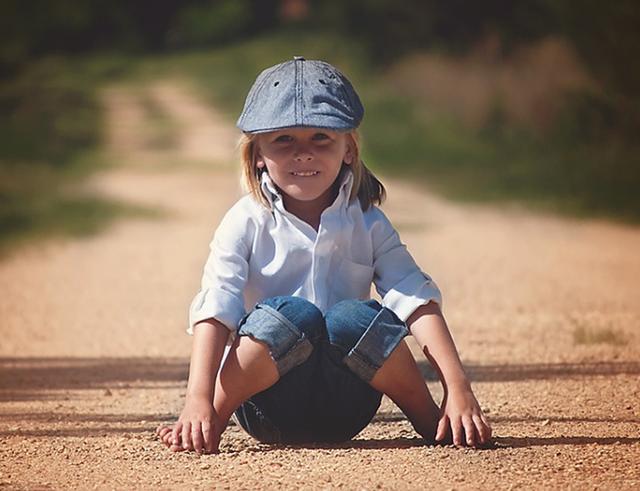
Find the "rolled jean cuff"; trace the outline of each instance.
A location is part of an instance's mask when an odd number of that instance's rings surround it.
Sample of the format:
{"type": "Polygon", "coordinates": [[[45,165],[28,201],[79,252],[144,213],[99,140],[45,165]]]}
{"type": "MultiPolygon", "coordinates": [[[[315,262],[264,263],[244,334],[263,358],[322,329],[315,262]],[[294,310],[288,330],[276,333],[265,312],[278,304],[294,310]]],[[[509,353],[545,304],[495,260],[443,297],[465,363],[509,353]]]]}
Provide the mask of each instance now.
{"type": "Polygon", "coordinates": [[[279,311],[265,304],[259,304],[253,311],[244,318],[238,331],[239,336],[248,335],[257,340],[265,343],[269,347],[271,356],[276,364],[279,375],[282,376],[290,370],[307,360],[313,351],[313,345],[302,332],[279,311]]]}
{"type": "Polygon", "coordinates": [[[344,363],[358,376],[366,382],[370,382],[378,370],[401,341],[409,332],[405,324],[390,310],[383,307],[376,315],[360,339],[344,359],[344,363]]]}

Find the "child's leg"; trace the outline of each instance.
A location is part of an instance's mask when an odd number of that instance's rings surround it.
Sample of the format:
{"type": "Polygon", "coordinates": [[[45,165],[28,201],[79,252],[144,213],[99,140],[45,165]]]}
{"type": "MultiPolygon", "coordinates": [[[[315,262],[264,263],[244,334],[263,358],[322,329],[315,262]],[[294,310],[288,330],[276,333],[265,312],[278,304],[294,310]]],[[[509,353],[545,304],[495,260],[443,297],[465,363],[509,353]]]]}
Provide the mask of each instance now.
{"type": "Polygon", "coordinates": [[[271,431],[272,420],[279,427],[282,420],[289,421],[296,415],[281,417],[287,410],[285,401],[304,396],[305,391],[310,389],[306,375],[310,375],[314,346],[319,338],[326,336],[322,313],[308,301],[294,297],[276,297],[264,301],[246,318],[238,330],[237,347],[230,351],[217,378],[213,406],[225,426],[232,414],[242,406],[239,416],[239,423],[253,436],[263,441],[278,440],[272,433],[279,433],[278,427],[271,431]],[[278,399],[274,407],[270,407],[273,398],[278,399]],[[289,372],[296,367],[295,374],[289,372]]]}
{"type": "MultiPolygon", "coordinates": [[[[296,372],[305,371],[304,365],[308,365],[318,338],[326,335],[322,313],[314,306],[305,300],[293,297],[276,297],[264,301],[244,319],[238,331],[238,336],[231,348],[217,377],[213,405],[219,419],[214,439],[218,440],[234,411],[252,396],[270,393],[274,390],[279,391],[280,403],[283,395],[287,395],[288,389],[298,394],[302,393],[310,384],[303,380],[296,381],[290,372],[292,368],[297,367],[296,372]],[[277,382],[286,375],[287,387],[279,387],[283,384],[277,382]]],[[[172,446],[171,437],[171,427],[165,427],[158,430],[158,434],[164,443],[172,449],[181,450],[181,441],[172,446]]],[[[265,432],[257,428],[257,432],[264,436],[265,432]]],[[[253,421],[254,428],[257,423],[253,421]]]]}
{"type": "Polygon", "coordinates": [[[439,418],[439,409],[432,397],[418,368],[414,358],[404,340],[402,340],[370,381],[371,386],[384,393],[395,402],[411,422],[415,430],[424,438],[430,442],[434,442],[439,418]]]}
{"type": "Polygon", "coordinates": [[[341,347],[346,354],[343,361],[353,372],[377,390],[389,396],[400,408],[409,419],[418,433],[429,441],[434,441],[438,422],[439,410],[432,397],[409,349],[402,338],[408,333],[406,326],[390,310],[382,308],[376,301],[344,301],[337,304],[327,313],[326,322],[331,344],[341,347]]]}
{"type": "MultiPolygon", "coordinates": [[[[216,385],[213,404],[217,417],[211,426],[211,439],[215,442],[214,446],[217,450],[220,436],[224,430],[233,411],[245,398],[274,384],[279,377],[275,363],[271,357],[267,346],[261,342],[244,336],[236,338],[225,361],[223,368],[225,383],[221,383],[221,372],[216,378],[216,385]]],[[[185,450],[182,444],[182,434],[175,431],[175,425],[162,425],[155,431],[165,445],[174,451],[181,451],[185,450]]]]}
{"type": "MultiPolygon", "coordinates": [[[[213,405],[218,417],[211,427],[212,434],[211,438],[215,443],[215,449],[226,426],[233,411],[242,401],[255,393],[265,389],[274,384],[279,378],[275,362],[270,356],[269,349],[264,343],[244,336],[236,338],[227,356],[221,371],[217,374],[213,405]],[[221,374],[223,374],[224,383],[221,382],[221,374]]],[[[155,431],[165,445],[174,451],[182,451],[186,449],[182,446],[182,434],[174,431],[175,425],[162,425],[155,431]]]]}
{"type": "Polygon", "coordinates": [[[233,413],[240,404],[251,396],[268,388],[277,382],[280,377],[275,361],[271,356],[269,346],[262,341],[255,340],[248,336],[239,336],[235,341],[216,380],[213,405],[216,412],[225,426],[233,413]]]}

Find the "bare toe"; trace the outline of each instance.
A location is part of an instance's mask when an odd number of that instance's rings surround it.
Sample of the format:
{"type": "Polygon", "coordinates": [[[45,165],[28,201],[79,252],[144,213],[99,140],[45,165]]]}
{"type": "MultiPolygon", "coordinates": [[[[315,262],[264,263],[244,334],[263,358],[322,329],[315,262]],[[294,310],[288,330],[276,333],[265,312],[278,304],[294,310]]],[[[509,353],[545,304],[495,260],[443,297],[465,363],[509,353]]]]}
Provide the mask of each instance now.
{"type": "Polygon", "coordinates": [[[171,444],[169,447],[169,449],[173,452],[182,452],[186,450],[182,445],[171,444]]]}

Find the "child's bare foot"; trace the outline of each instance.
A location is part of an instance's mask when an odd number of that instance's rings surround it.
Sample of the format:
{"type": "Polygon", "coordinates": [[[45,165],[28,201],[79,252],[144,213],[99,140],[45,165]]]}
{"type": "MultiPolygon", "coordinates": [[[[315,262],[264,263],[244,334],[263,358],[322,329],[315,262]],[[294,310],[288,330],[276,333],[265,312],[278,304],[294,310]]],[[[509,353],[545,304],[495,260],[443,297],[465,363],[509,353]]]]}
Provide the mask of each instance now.
{"type": "Polygon", "coordinates": [[[171,425],[159,425],[156,430],[156,434],[162,443],[170,450],[174,452],[189,451],[194,451],[197,453],[218,453],[219,449],[219,442],[222,431],[216,427],[212,428],[207,434],[200,437],[202,441],[197,444],[195,438],[188,440],[183,439],[182,433],[185,427],[181,422],[177,422],[171,425]]]}
{"type": "Polygon", "coordinates": [[[167,448],[174,452],[177,452],[186,450],[182,445],[180,434],[178,434],[178,440],[176,441],[173,435],[174,425],[160,425],[156,430],[156,434],[162,443],[164,443],[167,448]]]}

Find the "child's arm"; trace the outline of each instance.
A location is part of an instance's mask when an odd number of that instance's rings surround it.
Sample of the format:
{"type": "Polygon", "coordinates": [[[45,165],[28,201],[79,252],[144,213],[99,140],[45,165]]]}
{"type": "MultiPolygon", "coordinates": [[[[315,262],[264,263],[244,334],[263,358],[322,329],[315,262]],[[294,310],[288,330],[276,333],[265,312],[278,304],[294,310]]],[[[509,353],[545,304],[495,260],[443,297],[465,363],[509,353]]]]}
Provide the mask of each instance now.
{"type": "Polygon", "coordinates": [[[472,446],[488,442],[491,436],[491,429],[474,395],[469,381],[465,374],[453,340],[439,306],[436,302],[431,302],[418,308],[409,318],[407,322],[411,332],[432,365],[438,373],[444,388],[444,397],[441,409],[441,413],[436,435],[436,440],[440,441],[446,439],[450,426],[454,444],[460,446],[466,444],[472,446]]]}
{"type": "Polygon", "coordinates": [[[222,430],[221,423],[213,407],[213,398],[216,376],[218,371],[229,334],[229,330],[221,323],[213,318],[197,323],[194,329],[193,341],[188,382],[185,404],[178,421],[174,426],[171,437],[172,449],[194,450],[199,453],[203,451],[209,453],[217,451],[222,430]]]}

